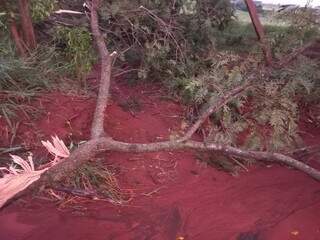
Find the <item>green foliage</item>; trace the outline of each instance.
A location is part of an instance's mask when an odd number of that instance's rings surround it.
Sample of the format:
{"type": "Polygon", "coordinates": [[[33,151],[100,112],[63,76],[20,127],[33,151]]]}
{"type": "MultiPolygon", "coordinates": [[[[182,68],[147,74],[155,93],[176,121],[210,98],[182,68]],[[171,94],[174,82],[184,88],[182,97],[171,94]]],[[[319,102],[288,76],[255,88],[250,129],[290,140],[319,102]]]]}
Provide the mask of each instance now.
{"type": "Polygon", "coordinates": [[[266,129],[270,133],[268,134],[261,132],[254,137],[259,138],[261,142],[265,145],[261,147],[269,149],[281,149],[285,147],[298,145],[297,144],[299,137],[297,133],[298,127],[297,125],[299,112],[297,104],[293,99],[296,89],[295,87],[293,92],[288,92],[287,86],[282,86],[283,82],[277,83],[265,83],[255,92],[256,110],[250,114],[255,120],[254,124],[266,129]]]}
{"type": "MultiPolygon", "coordinates": [[[[40,22],[46,19],[55,9],[57,5],[58,1],[56,0],[32,0],[30,1],[29,2],[29,8],[32,20],[36,23],[40,22]]],[[[7,0],[5,5],[1,4],[0,7],[0,19],[6,21],[7,14],[11,14],[12,16],[18,20],[19,20],[18,0],[9,0],[8,2],[7,0]]]]}
{"type": "Polygon", "coordinates": [[[94,53],[92,45],[92,40],[91,35],[87,29],[83,27],[76,27],[72,28],[59,26],[56,30],[56,34],[55,34],[57,45],[66,46],[62,51],[66,58],[69,62],[68,69],[69,67],[70,72],[74,73],[77,77],[81,79],[90,71],[95,60],[94,53]]]}
{"type": "MultiPolygon", "coordinates": [[[[298,123],[300,115],[300,110],[298,106],[299,102],[311,99],[318,98],[319,94],[319,84],[317,80],[320,76],[319,64],[305,57],[300,57],[290,65],[285,68],[277,70],[273,70],[272,75],[266,79],[265,77],[260,80],[255,80],[260,82],[248,95],[249,102],[243,112],[238,108],[237,112],[231,109],[230,114],[232,118],[223,119],[224,126],[230,126],[233,138],[229,141],[235,143],[236,136],[239,132],[235,131],[238,129],[242,131],[247,128],[251,130],[246,143],[247,147],[254,149],[262,149],[277,150],[296,146],[302,143],[298,133],[298,123]],[[239,118],[236,113],[238,112],[243,113],[239,118]]],[[[226,113],[226,109],[222,110],[226,113]]]]}
{"type": "Polygon", "coordinates": [[[176,66],[185,65],[187,60],[186,56],[195,60],[212,48],[213,44],[213,29],[216,27],[222,27],[231,19],[233,11],[228,0],[214,1],[203,0],[191,1],[183,0],[177,1],[169,0],[163,1],[149,0],[144,0],[128,1],[125,0],[121,1],[105,1],[100,10],[104,28],[107,29],[109,47],[117,49],[120,54],[120,59],[123,61],[130,60],[130,55],[128,49],[141,57],[135,61],[142,64],[142,68],[138,74],[140,78],[157,80],[156,76],[176,74],[176,70],[172,66],[169,71],[167,66],[173,63],[176,66]],[[171,69],[175,72],[168,73],[171,69]]]}
{"type": "Polygon", "coordinates": [[[40,46],[25,59],[21,59],[16,56],[14,47],[10,39],[8,37],[2,39],[0,43],[0,50],[1,54],[0,61],[0,91],[29,92],[34,92],[40,89],[49,89],[54,84],[60,73],[64,71],[64,64],[55,50],[55,48],[48,46],[40,46]]]}
{"type": "Polygon", "coordinates": [[[253,27],[251,23],[245,23],[238,21],[231,21],[224,29],[223,31],[219,30],[220,29],[215,29],[214,33],[216,46],[219,49],[227,50],[232,51],[236,53],[249,53],[253,52],[255,53],[259,51],[259,48],[256,43],[256,34],[253,27]]]}
{"type": "Polygon", "coordinates": [[[57,1],[55,0],[31,0],[30,3],[31,16],[33,21],[35,22],[39,22],[42,21],[48,17],[53,12],[56,7],[57,1]]]}
{"type": "Polygon", "coordinates": [[[213,26],[217,26],[220,28],[218,29],[223,29],[229,22],[232,18],[234,9],[232,7],[230,1],[224,0],[219,0],[215,1],[209,0],[199,0],[197,1],[196,2],[196,17],[198,17],[198,20],[201,25],[200,25],[201,27],[203,23],[206,26],[210,25],[213,26]]]}
{"type": "MultiPolygon", "coordinates": [[[[211,125],[207,128],[204,136],[206,141],[232,145],[244,144],[250,149],[260,149],[277,150],[296,146],[302,143],[298,134],[298,122],[300,115],[298,103],[313,98],[318,98],[319,94],[319,84],[316,80],[320,78],[319,64],[305,57],[299,57],[291,66],[278,70],[273,70],[272,75],[270,77],[255,75],[252,83],[256,83],[252,89],[223,107],[219,112],[215,113],[211,116],[211,125]],[[248,131],[245,142],[239,142],[239,135],[248,131]]],[[[212,57],[210,70],[203,68],[203,71],[191,77],[182,76],[169,83],[175,93],[178,93],[196,112],[190,110],[187,117],[192,123],[202,111],[202,110],[215,103],[217,98],[239,85],[244,84],[249,75],[257,66],[257,60],[249,57],[245,59],[229,53],[225,55],[221,53],[212,57]]],[[[197,65],[198,70],[201,68],[197,65]]]]}
{"type": "Polygon", "coordinates": [[[30,100],[41,91],[45,90],[45,91],[57,89],[75,89],[75,83],[65,78],[63,81],[60,81],[68,72],[66,59],[57,51],[55,47],[48,45],[39,45],[34,51],[30,52],[29,56],[23,59],[17,56],[14,46],[7,32],[4,31],[0,34],[4,37],[0,38],[0,90],[2,93],[0,107],[0,114],[6,121],[12,132],[14,132],[17,124],[14,120],[18,112],[27,116],[36,114],[37,110],[30,106],[30,100]]]}
{"type": "MultiPolygon", "coordinates": [[[[223,62],[223,57],[228,56],[221,53],[221,55],[212,55],[206,62],[192,61],[194,62],[189,61],[189,65],[185,65],[185,68],[180,70],[179,74],[174,79],[174,81],[168,82],[169,87],[171,87],[173,91],[178,92],[184,101],[189,104],[194,104],[195,106],[203,103],[207,99],[214,96],[217,96],[227,90],[240,84],[244,82],[240,73],[240,69],[236,68],[229,71],[226,67],[226,62],[223,62]]],[[[228,54],[229,59],[236,58],[236,56],[234,55],[228,54]]]]}
{"type": "Polygon", "coordinates": [[[314,27],[300,28],[294,25],[287,26],[267,26],[266,29],[268,38],[275,57],[279,59],[293,51],[292,49],[298,48],[307,43],[319,37],[320,32],[318,28],[314,27]]]}
{"type": "MultiPolygon", "coordinates": [[[[281,25],[264,25],[267,39],[273,51],[274,56],[279,59],[283,56],[291,52],[295,48],[299,47],[308,42],[319,37],[319,28],[315,27],[311,27],[301,28],[295,25],[283,24],[281,25]]],[[[257,54],[262,55],[261,49],[257,42],[257,37],[254,29],[252,23],[237,21],[231,21],[222,31],[218,29],[214,30],[215,41],[217,49],[228,50],[237,53],[244,54],[242,53],[257,54]]]]}
{"type": "MultiPolygon", "coordinates": [[[[175,95],[180,97],[192,109],[188,113],[187,119],[193,122],[201,111],[223,94],[240,85],[245,83],[248,76],[258,68],[263,56],[261,49],[257,43],[256,34],[251,24],[229,21],[223,30],[208,20],[203,22],[193,16],[197,6],[191,5],[185,15],[180,18],[178,22],[183,28],[173,31],[173,35],[180,44],[178,49],[170,38],[154,38],[143,40],[142,61],[142,67],[139,71],[138,76],[143,79],[158,80],[163,81],[175,95]],[[182,54],[178,55],[180,49],[182,54]]],[[[299,97],[316,96],[314,89],[315,79],[319,79],[319,72],[317,64],[308,59],[300,58],[290,68],[275,70],[271,76],[267,78],[258,75],[254,76],[254,81],[261,82],[254,89],[223,107],[219,112],[210,117],[212,124],[208,133],[205,137],[206,141],[212,141],[227,144],[238,145],[238,135],[250,129],[244,144],[251,149],[267,149],[272,150],[281,149],[299,144],[298,127],[299,110],[298,105],[299,97]]],[[[296,27],[287,25],[271,26],[267,25],[266,31],[276,57],[280,58],[317,34],[312,28],[297,32],[296,27]]],[[[152,28],[147,25],[143,27],[152,33],[152,28]]]]}
{"type": "MultiPolygon", "coordinates": [[[[192,123],[201,112],[218,98],[235,87],[246,83],[248,78],[252,79],[252,72],[257,74],[253,78],[256,86],[237,99],[225,105],[221,110],[210,117],[211,124],[205,135],[205,140],[234,145],[239,145],[239,134],[248,131],[246,145],[251,149],[281,149],[299,143],[299,137],[297,133],[299,113],[299,100],[318,95],[319,64],[307,58],[298,58],[292,65],[280,70],[273,70],[271,77],[260,76],[257,72],[263,55],[257,41],[255,32],[251,24],[233,20],[233,11],[228,0],[215,1],[203,0],[157,0],[113,1],[103,1],[100,11],[100,23],[109,49],[117,50],[119,54],[118,62],[125,62],[139,69],[137,76],[141,79],[163,82],[173,93],[189,106],[188,119],[192,123]]],[[[23,91],[52,88],[52,83],[60,77],[56,73],[72,73],[83,80],[95,61],[91,35],[85,27],[68,28],[59,26],[54,30],[54,42],[56,47],[45,50],[41,47],[23,62],[12,55],[12,46],[0,48],[3,53],[1,57],[0,74],[0,89],[23,91]]],[[[275,57],[279,59],[301,45],[319,35],[319,30],[313,26],[292,24],[274,26],[266,24],[265,29],[275,57]]],[[[54,0],[32,1],[41,9],[33,14],[34,18],[40,21],[48,16],[54,7],[54,0]]],[[[122,104],[124,108],[139,108],[138,103],[133,101],[122,104]]]]}
{"type": "Polygon", "coordinates": [[[298,29],[311,29],[320,27],[319,14],[316,8],[302,7],[298,7],[296,8],[289,8],[279,12],[276,16],[279,19],[283,21],[288,22],[291,26],[295,26],[298,29]]]}

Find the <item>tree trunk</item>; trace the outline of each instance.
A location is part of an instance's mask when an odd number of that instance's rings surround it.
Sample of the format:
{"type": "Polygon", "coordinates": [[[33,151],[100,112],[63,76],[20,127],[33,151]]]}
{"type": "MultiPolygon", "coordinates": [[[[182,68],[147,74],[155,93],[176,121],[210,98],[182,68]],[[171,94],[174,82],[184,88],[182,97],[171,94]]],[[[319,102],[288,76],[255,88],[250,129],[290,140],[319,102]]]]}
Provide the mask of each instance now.
{"type": "Polygon", "coordinates": [[[14,19],[12,17],[9,21],[9,26],[13,41],[14,41],[18,54],[22,57],[26,57],[26,50],[24,46],[23,41],[20,36],[18,32],[16,23],[14,19]]]}
{"type": "Polygon", "coordinates": [[[8,24],[12,39],[15,44],[16,50],[18,54],[19,55],[24,58],[25,56],[26,58],[26,51],[25,44],[18,31],[18,29],[14,15],[10,10],[6,1],[4,0],[0,0],[0,5],[5,11],[8,15],[8,24]]]}
{"type": "Polygon", "coordinates": [[[33,26],[32,21],[29,10],[29,1],[27,0],[19,0],[19,11],[21,19],[21,23],[24,39],[27,46],[30,50],[35,49],[37,45],[33,26]]]}
{"type": "Polygon", "coordinates": [[[264,53],[267,65],[271,66],[272,64],[272,57],[271,50],[266,40],[264,30],[259,19],[255,5],[253,1],[251,0],[245,0],[245,2],[247,6],[251,20],[253,24],[255,31],[262,46],[262,49],[264,53]]]}

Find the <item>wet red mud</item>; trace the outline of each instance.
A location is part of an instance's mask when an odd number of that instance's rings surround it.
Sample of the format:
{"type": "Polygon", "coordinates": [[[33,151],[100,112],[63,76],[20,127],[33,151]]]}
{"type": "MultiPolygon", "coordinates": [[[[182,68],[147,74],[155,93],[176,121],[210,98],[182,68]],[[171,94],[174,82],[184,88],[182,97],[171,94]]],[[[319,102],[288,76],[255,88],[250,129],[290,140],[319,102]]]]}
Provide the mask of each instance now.
{"type": "MultiPolygon", "coordinates": [[[[320,184],[304,174],[284,166],[258,166],[251,168],[249,172],[242,172],[236,177],[206,166],[198,162],[193,151],[180,151],[178,152],[161,152],[142,154],[116,153],[110,152],[101,155],[106,164],[111,164],[118,167],[120,172],[118,176],[121,186],[133,190],[133,200],[123,206],[115,206],[107,202],[89,200],[78,205],[60,208],[53,203],[28,196],[11,204],[0,212],[0,240],[55,240],[59,239],[82,240],[134,239],[139,240],[209,239],[218,240],[285,240],[290,239],[313,240],[320,239],[320,184]]],[[[156,86],[138,86],[129,88],[119,83],[112,87],[112,98],[107,110],[105,126],[109,134],[118,140],[125,140],[131,142],[141,142],[160,141],[180,131],[183,109],[179,104],[162,98],[165,93],[156,86]],[[140,111],[125,108],[125,104],[128,99],[137,99],[140,111]]],[[[35,104],[45,109],[45,113],[33,125],[21,123],[18,133],[17,141],[32,146],[39,145],[41,139],[45,139],[54,134],[68,141],[78,141],[87,139],[94,109],[94,98],[67,96],[55,93],[39,99],[35,104]]],[[[310,129],[310,124],[304,124],[302,130],[320,134],[318,129],[310,129]]],[[[318,141],[314,137],[305,137],[313,143],[318,141]]]]}

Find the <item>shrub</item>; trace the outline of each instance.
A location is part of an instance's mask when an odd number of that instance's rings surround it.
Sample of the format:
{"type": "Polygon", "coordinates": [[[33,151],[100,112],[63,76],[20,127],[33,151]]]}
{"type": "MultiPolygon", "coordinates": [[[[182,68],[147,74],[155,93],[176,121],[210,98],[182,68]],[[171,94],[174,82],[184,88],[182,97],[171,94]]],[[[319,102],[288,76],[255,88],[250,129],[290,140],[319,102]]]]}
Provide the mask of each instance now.
{"type": "Polygon", "coordinates": [[[87,29],[83,27],[74,27],[72,28],[60,26],[56,28],[55,36],[56,40],[56,44],[59,46],[64,46],[60,50],[69,62],[68,67],[71,73],[72,73],[80,79],[83,79],[86,75],[91,69],[93,64],[95,61],[94,53],[92,45],[92,40],[91,35],[87,29]]]}

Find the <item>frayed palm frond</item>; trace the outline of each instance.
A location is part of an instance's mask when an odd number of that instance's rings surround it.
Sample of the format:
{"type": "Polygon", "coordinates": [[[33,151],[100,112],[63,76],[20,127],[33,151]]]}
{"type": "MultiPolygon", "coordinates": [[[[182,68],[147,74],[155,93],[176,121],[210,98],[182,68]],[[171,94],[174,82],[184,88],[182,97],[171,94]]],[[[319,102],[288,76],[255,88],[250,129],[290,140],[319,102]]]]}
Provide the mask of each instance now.
{"type": "Polygon", "coordinates": [[[56,136],[54,137],[52,137],[52,143],[48,141],[41,141],[41,142],[43,145],[48,151],[51,154],[55,157],[55,161],[65,158],[69,157],[70,153],[68,149],[62,140],[61,140],[56,136]]]}
{"type": "MultiPolygon", "coordinates": [[[[13,164],[8,167],[1,167],[0,171],[3,172],[3,176],[0,180],[0,208],[10,199],[20,192],[27,188],[31,184],[39,179],[43,173],[47,171],[49,167],[44,168],[40,170],[35,170],[34,163],[33,159],[31,154],[27,157],[27,161],[18,156],[14,155],[10,155],[12,159],[13,164]]],[[[51,166],[55,165],[58,161],[68,157],[70,153],[68,149],[62,140],[61,140],[56,136],[52,138],[52,143],[48,141],[42,141],[42,143],[51,154],[56,158],[51,162],[51,166]]]]}
{"type": "MultiPolygon", "coordinates": [[[[29,161],[26,161],[20,157],[16,155],[11,155],[10,153],[11,159],[12,157],[13,162],[22,168],[22,171],[26,172],[30,172],[35,171],[34,167],[33,158],[32,160],[32,155],[29,155],[27,159],[29,161]]],[[[16,169],[14,170],[18,171],[20,170],[16,169]]]]}
{"type": "Polygon", "coordinates": [[[33,160],[31,155],[29,155],[27,160],[25,160],[20,157],[15,155],[11,155],[12,161],[17,165],[12,165],[7,168],[0,168],[4,172],[4,176],[0,180],[0,208],[10,199],[18,193],[27,188],[31,184],[39,179],[42,173],[46,171],[48,168],[43,169],[35,172],[33,160]]]}

